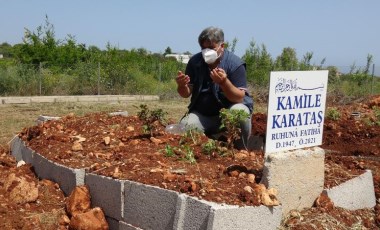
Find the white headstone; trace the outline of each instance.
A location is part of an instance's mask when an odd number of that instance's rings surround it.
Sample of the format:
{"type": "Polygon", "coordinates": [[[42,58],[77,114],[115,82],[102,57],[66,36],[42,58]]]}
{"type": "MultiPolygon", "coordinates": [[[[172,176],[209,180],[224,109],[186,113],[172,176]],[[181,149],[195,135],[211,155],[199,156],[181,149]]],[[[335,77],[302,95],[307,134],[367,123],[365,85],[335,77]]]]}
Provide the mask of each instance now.
{"type": "Polygon", "coordinates": [[[271,153],[321,145],[322,141],[323,128],[325,111],[328,74],[327,69],[317,71],[291,71],[271,72],[270,79],[270,84],[268,108],[268,113],[265,153],[271,153]]]}

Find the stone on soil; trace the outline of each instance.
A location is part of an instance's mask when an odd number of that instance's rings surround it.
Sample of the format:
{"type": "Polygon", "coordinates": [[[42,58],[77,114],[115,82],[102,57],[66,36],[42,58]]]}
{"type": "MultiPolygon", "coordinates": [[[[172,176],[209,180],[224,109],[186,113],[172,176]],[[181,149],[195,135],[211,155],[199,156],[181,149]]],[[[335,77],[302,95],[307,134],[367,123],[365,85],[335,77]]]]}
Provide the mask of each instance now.
{"type": "Polygon", "coordinates": [[[96,207],[84,213],[80,213],[73,216],[70,222],[69,229],[82,230],[89,230],[93,229],[100,230],[108,230],[109,228],[108,224],[106,221],[105,216],[102,210],[98,207],[96,207]]]}
{"type": "Polygon", "coordinates": [[[4,188],[9,192],[8,195],[11,201],[18,204],[22,204],[36,201],[38,197],[38,188],[36,183],[34,179],[28,176],[16,176],[16,174],[12,173],[6,178],[6,179],[4,183],[4,188]]]}
{"type": "Polygon", "coordinates": [[[77,186],[71,193],[66,202],[66,207],[68,214],[74,217],[74,216],[80,213],[83,213],[89,210],[91,205],[89,189],[85,186],[77,186]]]}

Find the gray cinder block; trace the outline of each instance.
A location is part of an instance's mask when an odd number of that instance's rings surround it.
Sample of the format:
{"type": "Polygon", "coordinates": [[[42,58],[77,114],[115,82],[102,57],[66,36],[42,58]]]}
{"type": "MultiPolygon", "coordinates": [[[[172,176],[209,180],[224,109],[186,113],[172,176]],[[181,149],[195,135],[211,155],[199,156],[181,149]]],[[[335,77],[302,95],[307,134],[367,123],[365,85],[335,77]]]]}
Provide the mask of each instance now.
{"type": "Polygon", "coordinates": [[[130,181],[126,181],[124,187],[125,194],[124,205],[124,216],[123,220],[127,223],[143,229],[165,230],[169,229],[173,229],[175,215],[178,197],[179,197],[178,193],[170,190],[161,189],[161,188],[130,181]]]}
{"type": "Polygon", "coordinates": [[[31,103],[54,103],[56,98],[55,96],[32,96],[34,97],[30,97],[31,103]]]}
{"type": "Polygon", "coordinates": [[[2,99],[3,104],[27,104],[31,103],[31,101],[30,97],[3,97],[3,101],[2,99]]]}
{"type": "Polygon", "coordinates": [[[85,184],[89,187],[91,198],[91,203],[93,207],[101,207],[105,214],[105,215],[113,218],[117,220],[121,220],[123,216],[124,196],[124,185],[125,181],[117,180],[112,178],[94,174],[88,172],[85,177],[85,184]]]}
{"type": "Polygon", "coordinates": [[[63,192],[64,192],[67,197],[75,187],[80,185],[84,185],[85,169],[73,169],[53,162],[49,160],[37,153],[33,151],[33,157],[32,164],[34,167],[36,173],[39,178],[48,179],[53,181],[59,184],[63,192]]]}
{"type": "Polygon", "coordinates": [[[351,210],[355,210],[367,208],[373,208],[376,204],[376,200],[373,179],[371,170],[367,170],[364,174],[349,180],[337,186],[330,189],[326,189],[325,191],[330,199],[331,199],[335,206],[340,207],[351,210]]]}
{"type": "MultiPolygon", "coordinates": [[[[122,221],[119,221],[119,228],[117,229],[122,230],[142,230],[142,229],[129,224],[122,221]]],[[[110,230],[112,230],[111,228],[110,230]]]]}
{"type": "Polygon", "coordinates": [[[25,147],[25,145],[23,141],[18,137],[14,137],[11,142],[10,144],[11,154],[14,158],[15,156],[16,161],[19,161],[23,160],[27,163],[30,163],[26,161],[25,161],[22,156],[22,151],[25,147]]]}
{"type": "Polygon", "coordinates": [[[211,202],[204,201],[182,194],[180,198],[182,204],[178,208],[179,213],[176,214],[176,218],[175,229],[185,230],[190,229],[207,229],[209,218],[210,213],[212,206],[211,202]]]}
{"type": "Polygon", "coordinates": [[[119,230],[119,221],[113,218],[109,217],[105,215],[106,222],[108,223],[109,230],[119,230]]]}
{"type": "Polygon", "coordinates": [[[76,186],[84,184],[85,169],[72,169],[56,163],[49,160],[44,157],[38,153],[27,147],[21,139],[17,137],[12,141],[11,148],[12,154],[14,154],[17,160],[23,160],[27,163],[30,163],[34,168],[36,174],[39,178],[51,180],[59,184],[62,190],[67,197],[70,193],[76,186]]]}
{"type": "Polygon", "coordinates": [[[184,229],[182,230],[193,229],[220,230],[241,229],[247,230],[252,229],[268,230],[275,229],[281,224],[282,212],[281,206],[272,207],[262,206],[244,206],[242,207],[234,205],[217,204],[215,203],[202,200],[192,197],[186,195],[185,204],[185,211],[182,216],[182,220],[178,218],[178,222],[174,229],[184,229]]]}
{"type": "Polygon", "coordinates": [[[78,102],[78,97],[76,96],[66,96],[62,97],[56,97],[56,102],[78,102]]]}
{"type": "Polygon", "coordinates": [[[34,155],[33,156],[34,151],[27,147],[20,137],[16,137],[12,140],[11,144],[10,149],[11,147],[11,153],[16,159],[16,161],[21,161],[22,159],[25,163],[29,163],[32,164],[33,159],[34,155]]]}

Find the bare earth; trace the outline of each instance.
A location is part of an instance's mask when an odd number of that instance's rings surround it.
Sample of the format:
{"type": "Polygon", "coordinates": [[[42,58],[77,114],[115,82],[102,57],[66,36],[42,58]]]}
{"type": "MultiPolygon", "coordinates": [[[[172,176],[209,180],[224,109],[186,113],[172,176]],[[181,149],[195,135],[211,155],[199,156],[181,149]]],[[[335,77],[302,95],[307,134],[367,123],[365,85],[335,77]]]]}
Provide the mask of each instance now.
{"type": "MultiPolygon", "coordinates": [[[[51,160],[73,168],[87,168],[91,172],[115,178],[132,180],[184,193],[214,202],[241,205],[276,205],[276,196],[271,196],[273,203],[261,200],[253,193],[247,192],[247,185],[255,190],[260,180],[264,162],[262,151],[239,151],[235,149],[228,149],[225,142],[218,142],[220,149],[207,152],[204,144],[208,141],[208,137],[194,133],[187,135],[176,135],[165,132],[163,124],[156,122],[151,132],[143,132],[144,122],[137,116],[111,116],[107,113],[92,113],[82,116],[69,114],[56,121],[49,121],[37,126],[27,127],[20,131],[19,137],[23,139],[29,147],[51,160]]],[[[367,169],[372,170],[377,204],[374,209],[350,211],[334,207],[327,197],[320,197],[313,208],[290,212],[284,219],[281,228],[286,229],[375,229],[380,228],[380,125],[368,125],[375,120],[375,106],[380,107],[380,95],[352,104],[336,107],[340,112],[341,118],[335,121],[326,118],[324,126],[324,138],[322,148],[326,150],[325,169],[325,188],[333,187],[362,173],[367,169]],[[351,116],[352,112],[360,112],[362,116],[358,119],[351,116]]],[[[29,164],[17,168],[15,160],[9,155],[9,149],[3,146],[0,150],[0,220],[0,229],[65,229],[69,224],[60,222],[60,216],[65,215],[64,196],[58,185],[46,180],[38,180],[29,164]],[[16,202],[10,195],[10,191],[18,185],[8,183],[10,177],[24,178],[35,183],[38,188],[38,197],[31,201],[16,202]]],[[[266,114],[256,113],[253,119],[253,134],[265,137],[266,114]]]]}

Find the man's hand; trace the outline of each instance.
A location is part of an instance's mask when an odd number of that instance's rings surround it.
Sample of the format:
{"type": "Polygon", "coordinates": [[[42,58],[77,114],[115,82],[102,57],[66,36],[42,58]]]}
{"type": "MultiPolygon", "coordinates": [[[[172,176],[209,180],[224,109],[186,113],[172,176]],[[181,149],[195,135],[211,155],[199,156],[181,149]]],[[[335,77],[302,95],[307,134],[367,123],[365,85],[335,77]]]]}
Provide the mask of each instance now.
{"type": "Polygon", "coordinates": [[[178,71],[177,77],[176,78],[176,82],[178,86],[178,88],[182,88],[186,86],[188,86],[186,85],[190,82],[190,78],[189,76],[184,74],[184,73],[181,72],[183,71],[178,71]]]}
{"type": "Polygon", "coordinates": [[[245,93],[243,90],[239,89],[231,83],[231,81],[227,78],[227,74],[226,73],[223,69],[219,68],[214,68],[211,72],[210,76],[215,83],[219,85],[224,94],[228,100],[234,103],[241,103],[243,100],[245,93]]]}
{"type": "Polygon", "coordinates": [[[214,83],[215,82],[217,84],[222,85],[226,82],[227,78],[227,74],[226,73],[223,69],[219,68],[214,68],[216,69],[211,70],[211,72],[210,76],[214,83]]]}
{"type": "Polygon", "coordinates": [[[182,71],[178,71],[178,73],[176,79],[175,78],[177,85],[177,91],[181,97],[182,97],[186,98],[190,96],[192,92],[192,88],[189,84],[190,82],[190,78],[187,74],[186,76],[182,71]]]}

